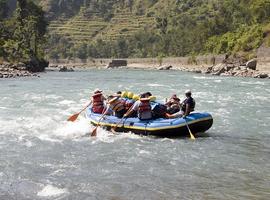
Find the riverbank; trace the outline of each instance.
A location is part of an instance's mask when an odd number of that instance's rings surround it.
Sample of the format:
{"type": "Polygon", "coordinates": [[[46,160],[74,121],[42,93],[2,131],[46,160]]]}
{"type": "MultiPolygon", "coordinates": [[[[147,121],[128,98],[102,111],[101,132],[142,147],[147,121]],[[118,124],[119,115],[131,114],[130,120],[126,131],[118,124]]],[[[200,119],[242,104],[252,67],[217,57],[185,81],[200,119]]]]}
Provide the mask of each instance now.
{"type": "Polygon", "coordinates": [[[14,78],[19,77],[34,76],[38,76],[39,71],[40,72],[44,72],[45,68],[49,66],[49,62],[41,58],[42,59],[39,59],[34,57],[24,62],[9,62],[1,60],[0,61],[0,78],[14,78]]]}
{"type": "Polygon", "coordinates": [[[30,71],[24,63],[18,63],[14,64],[10,63],[3,63],[1,64],[0,65],[0,78],[9,78],[24,77],[35,76],[39,76],[38,74],[30,71]]]}
{"type": "MultiPolygon", "coordinates": [[[[215,75],[226,76],[255,77],[253,78],[270,78],[270,57],[260,57],[247,61],[240,57],[233,58],[231,57],[226,57],[226,55],[219,55],[217,56],[206,56],[188,57],[166,58],[139,58],[125,59],[127,62],[127,66],[122,66],[121,68],[135,69],[156,70],[177,70],[190,72],[197,73],[203,73],[215,75]]],[[[106,68],[108,68],[109,64],[113,59],[88,59],[86,60],[74,59],[72,60],[54,60],[50,61],[50,69],[58,70],[63,68],[72,69],[106,68]]]]}

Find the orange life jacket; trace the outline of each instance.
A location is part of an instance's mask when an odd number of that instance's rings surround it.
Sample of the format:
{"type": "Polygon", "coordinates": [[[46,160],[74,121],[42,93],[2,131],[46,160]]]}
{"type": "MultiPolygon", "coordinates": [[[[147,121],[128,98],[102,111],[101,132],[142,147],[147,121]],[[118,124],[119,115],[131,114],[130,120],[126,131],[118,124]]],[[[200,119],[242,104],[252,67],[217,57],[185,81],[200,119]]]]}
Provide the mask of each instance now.
{"type": "Polygon", "coordinates": [[[98,93],[96,94],[95,94],[91,97],[93,98],[92,107],[93,112],[96,113],[102,114],[102,113],[104,109],[104,105],[102,95],[102,93],[98,93]]]}

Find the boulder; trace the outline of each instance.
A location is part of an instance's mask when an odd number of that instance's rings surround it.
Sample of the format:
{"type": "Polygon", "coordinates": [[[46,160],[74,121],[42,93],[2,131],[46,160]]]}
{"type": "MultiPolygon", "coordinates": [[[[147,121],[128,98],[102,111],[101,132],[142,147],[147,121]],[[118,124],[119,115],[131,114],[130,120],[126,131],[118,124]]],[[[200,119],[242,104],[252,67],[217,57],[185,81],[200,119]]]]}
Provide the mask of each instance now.
{"type": "Polygon", "coordinates": [[[267,78],[270,76],[268,74],[264,73],[257,73],[252,76],[255,78],[267,78]]]}
{"type": "Polygon", "coordinates": [[[108,64],[107,68],[111,68],[120,67],[127,66],[127,60],[113,60],[108,64]]]}
{"type": "Polygon", "coordinates": [[[162,66],[157,69],[159,70],[169,70],[173,67],[170,65],[168,66],[162,66]]]}
{"type": "Polygon", "coordinates": [[[44,71],[47,66],[48,68],[49,62],[43,59],[38,59],[34,57],[32,58],[31,59],[31,60],[25,63],[27,70],[31,72],[42,72],[44,71]]]}
{"type": "Polygon", "coordinates": [[[213,66],[211,74],[214,75],[219,75],[225,72],[226,70],[226,64],[222,63],[221,63],[219,64],[218,64],[214,66],[213,66]]]}
{"type": "Polygon", "coordinates": [[[212,66],[210,67],[209,67],[204,71],[202,73],[208,74],[212,72],[213,66],[212,66]]]}
{"type": "Polygon", "coordinates": [[[66,66],[62,66],[61,68],[60,66],[59,72],[72,72],[75,70],[72,68],[67,68],[66,66]]]}
{"type": "Polygon", "coordinates": [[[255,59],[251,59],[253,60],[249,60],[246,64],[246,67],[253,70],[256,70],[257,62],[257,60],[255,59]]]}

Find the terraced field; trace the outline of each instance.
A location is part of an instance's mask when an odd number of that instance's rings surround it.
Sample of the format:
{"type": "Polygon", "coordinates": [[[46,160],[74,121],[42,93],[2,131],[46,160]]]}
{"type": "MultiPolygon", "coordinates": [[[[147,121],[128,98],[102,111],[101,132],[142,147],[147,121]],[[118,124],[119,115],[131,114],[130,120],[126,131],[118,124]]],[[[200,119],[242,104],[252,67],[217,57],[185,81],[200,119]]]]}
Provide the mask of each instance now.
{"type": "Polygon", "coordinates": [[[101,39],[106,41],[111,40],[111,41],[115,40],[120,37],[129,37],[133,35],[140,30],[143,30],[147,28],[153,28],[155,21],[154,17],[138,16],[135,15],[130,12],[115,13],[113,18],[109,22],[105,22],[102,18],[94,17],[88,18],[86,13],[81,12],[80,14],[75,17],[68,20],[63,19],[55,21],[51,21],[49,28],[50,34],[55,33],[68,39],[72,42],[76,44],[81,43],[87,43],[94,40],[101,39]]]}
{"type": "Polygon", "coordinates": [[[139,16],[133,15],[130,13],[117,13],[112,19],[106,28],[105,28],[98,34],[96,38],[100,38],[104,40],[114,40],[120,37],[129,37],[133,35],[137,32],[144,29],[148,28],[152,28],[154,25],[155,21],[154,17],[139,16]]]}

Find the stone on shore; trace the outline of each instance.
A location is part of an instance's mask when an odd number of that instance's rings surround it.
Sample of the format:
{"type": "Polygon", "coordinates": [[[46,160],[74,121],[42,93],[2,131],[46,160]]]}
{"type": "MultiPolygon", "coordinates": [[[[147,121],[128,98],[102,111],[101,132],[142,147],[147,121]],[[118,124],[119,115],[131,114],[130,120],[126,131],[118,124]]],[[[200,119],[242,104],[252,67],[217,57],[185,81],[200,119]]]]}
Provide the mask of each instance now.
{"type": "Polygon", "coordinates": [[[256,70],[257,62],[257,60],[255,59],[251,59],[253,60],[249,60],[246,64],[246,67],[253,70],[256,70]]]}
{"type": "Polygon", "coordinates": [[[127,66],[127,60],[112,60],[108,65],[106,68],[111,68],[122,67],[127,66]]]}
{"type": "Polygon", "coordinates": [[[74,72],[74,69],[73,68],[69,68],[65,66],[61,66],[63,67],[60,67],[59,72],[74,72]]]}
{"type": "MultiPolygon", "coordinates": [[[[245,64],[244,65],[239,62],[223,62],[207,68],[207,69],[201,72],[202,73],[214,75],[223,76],[231,76],[244,77],[263,78],[268,78],[269,76],[269,74],[262,72],[257,71],[256,68],[257,63],[256,59],[252,59],[245,64]]],[[[194,72],[198,73],[199,71],[200,70],[195,71],[193,70],[189,70],[190,72],[194,72]]]]}
{"type": "Polygon", "coordinates": [[[10,78],[21,77],[32,76],[36,75],[36,74],[28,70],[28,68],[27,64],[23,63],[12,64],[12,63],[5,62],[1,64],[0,65],[0,78],[10,78]]]}
{"type": "Polygon", "coordinates": [[[166,66],[162,66],[157,69],[159,70],[169,70],[173,67],[170,65],[166,66]]]}

